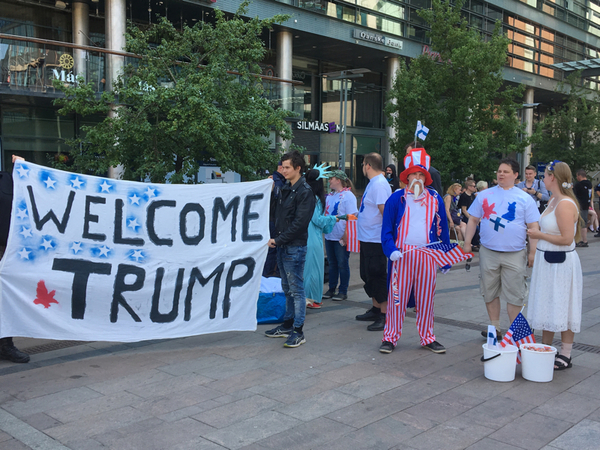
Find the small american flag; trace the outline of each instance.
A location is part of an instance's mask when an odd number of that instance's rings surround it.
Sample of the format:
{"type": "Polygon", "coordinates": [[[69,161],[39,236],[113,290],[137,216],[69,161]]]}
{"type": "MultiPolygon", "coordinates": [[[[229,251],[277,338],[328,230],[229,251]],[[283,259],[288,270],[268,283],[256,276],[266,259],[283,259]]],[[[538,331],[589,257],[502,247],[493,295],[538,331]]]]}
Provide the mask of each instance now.
{"type": "MultiPolygon", "coordinates": [[[[527,321],[523,315],[519,313],[506,333],[500,345],[505,348],[508,345],[513,345],[519,347],[520,344],[531,343],[535,343],[535,338],[531,329],[527,321]]],[[[517,363],[521,363],[520,353],[517,353],[517,363]]]]}
{"type": "Polygon", "coordinates": [[[347,227],[347,251],[356,253],[360,253],[360,244],[358,240],[357,229],[357,221],[355,218],[349,217],[346,223],[347,227]]]}
{"type": "Polygon", "coordinates": [[[441,242],[417,248],[414,250],[425,253],[433,257],[436,263],[441,267],[455,264],[473,257],[473,255],[465,253],[456,243],[450,244],[441,242]]]}

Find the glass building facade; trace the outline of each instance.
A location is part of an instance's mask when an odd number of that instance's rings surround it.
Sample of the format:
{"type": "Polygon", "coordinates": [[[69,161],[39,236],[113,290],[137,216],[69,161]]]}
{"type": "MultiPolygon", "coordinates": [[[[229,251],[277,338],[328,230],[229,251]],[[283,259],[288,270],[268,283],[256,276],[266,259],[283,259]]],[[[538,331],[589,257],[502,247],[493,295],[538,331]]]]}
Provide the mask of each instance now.
{"type": "MultiPolygon", "coordinates": [[[[251,15],[269,16],[277,5],[299,18],[263,35],[268,52],[262,64],[266,96],[277,106],[284,106],[291,111],[290,124],[294,133],[294,142],[305,147],[311,163],[320,161],[338,165],[344,91],[342,81],[323,75],[359,67],[370,69],[359,78],[349,80],[347,86],[345,168],[360,186],[363,181],[359,168],[365,154],[374,151],[383,153],[388,142],[384,112],[386,89],[392,76],[390,61],[395,58],[412,58],[428,49],[427,26],[418,14],[418,10],[432,6],[430,0],[397,1],[393,0],[254,0],[251,15]],[[296,84],[285,89],[276,78],[281,78],[276,37],[277,33],[289,33],[292,41],[284,51],[291,54],[291,78],[296,84]],[[328,30],[296,25],[327,19],[328,30]]],[[[72,5],[59,8],[54,0],[19,1],[7,0],[0,3],[0,139],[3,168],[10,168],[8,162],[12,153],[20,154],[31,160],[44,164],[55,154],[66,150],[66,140],[75,136],[82,125],[80,118],[58,116],[52,102],[58,95],[53,86],[54,80],[72,84],[76,75],[81,74],[101,92],[105,89],[107,58],[106,30],[111,28],[104,15],[108,0],[90,1],[86,26],[89,47],[84,50],[73,43],[76,35],[72,5]]],[[[515,71],[525,80],[532,75],[555,84],[564,74],[551,66],[560,62],[598,58],[600,50],[600,0],[576,1],[523,0],[493,1],[467,0],[462,13],[469,23],[484,35],[490,35],[499,21],[510,42],[507,69],[515,71]]],[[[178,27],[213,18],[213,6],[232,14],[240,3],[233,0],[201,1],[127,0],[125,19],[143,25],[157,21],[157,15],[165,16],[178,27]]],[[[598,89],[598,77],[589,77],[583,81],[590,89],[598,89]]]]}

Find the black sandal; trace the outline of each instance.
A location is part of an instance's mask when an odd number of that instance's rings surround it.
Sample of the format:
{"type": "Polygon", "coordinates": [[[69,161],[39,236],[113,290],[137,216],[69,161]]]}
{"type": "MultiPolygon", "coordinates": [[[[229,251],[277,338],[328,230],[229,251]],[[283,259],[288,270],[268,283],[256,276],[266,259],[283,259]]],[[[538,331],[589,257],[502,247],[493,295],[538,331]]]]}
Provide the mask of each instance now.
{"type": "Polygon", "coordinates": [[[559,371],[567,369],[572,367],[572,365],[571,358],[568,358],[563,355],[557,354],[555,357],[555,365],[554,369],[555,371],[559,371]]]}

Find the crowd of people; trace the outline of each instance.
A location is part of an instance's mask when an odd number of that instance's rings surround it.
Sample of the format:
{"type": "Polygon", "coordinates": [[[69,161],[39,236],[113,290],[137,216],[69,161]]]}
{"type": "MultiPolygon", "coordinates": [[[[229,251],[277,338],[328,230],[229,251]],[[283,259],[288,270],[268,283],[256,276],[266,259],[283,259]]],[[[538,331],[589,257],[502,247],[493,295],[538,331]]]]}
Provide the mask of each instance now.
{"type": "MultiPolygon", "coordinates": [[[[582,271],[576,247],[587,247],[588,226],[599,235],[597,215],[592,214],[594,193],[600,196],[600,184],[594,188],[583,170],[577,171],[574,185],[569,165],[556,160],[547,165],[543,180],[537,179],[535,166],[526,166],[524,181],[518,181],[520,168],[516,160],[502,159],[490,189],[487,182],[467,178],[463,184],[454,182],[443,193],[440,173],[431,164],[431,158],[419,141],[406,145],[406,154],[399,174],[394,163],[384,168],[382,156],[374,152],[364,156],[361,169],[368,182],[359,203],[352,184],[344,170],[328,170],[322,166],[306,170],[304,157],[295,151],[284,154],[275,175],[272,193],[269,250],[264,275],[279,275],[286,298],[286,311],[282,324],[264,333],[269,337],[285,338],[284,347],[296,348],[306,342],[303,328],[307,308],[320,309],[323,299],[346,301],[350,278],[349,253],[350,235],[346,220],[356,218],[356,239],[359,246],[360,272],[365,291],[373,306],[355,320],[370,322],[367,331],[383,332],[380,352],[390,354],[401,337],[407,308],[414,307],[421,346],[439,354],[446,351],[434,335],[434,303],[437,270],[450,270],[429,253],[418,250],[436,243],[450,244],[452,238],[462,246],[464,259],[470,262],[471,251],[480,251],[480,289],[491,323],[501,338],[500,315],[504,302],[511,324],[527,302],[529,319],[533,328],[543,331],[543,344],[551,344],[555,333],[560,331],[562,344],[555,361],[555,370],[572,367],[571,352],[575,333],[580,332],[582,307],[582,271]],[[325,251],[328,259],[328,290],[324,293],[325,251]],[[530,289],[527,284],[527,267],[533,267],[530,289]]],[[[15,348],[10,337],[0,340],[0,358],[26,363],[30,357],[15,348]]]]}
{"type": "MultiPolygon", "coordinates": [[[[346,300],[350,278],[347,215],[357,215],[356,232],[360,250],[360,276],[373,306],[355,320],[370,322],[366,330],[384,332],[379,351],[388,354],[394,350],[402,334],[406,309],[414,306],[421,346],[439,354],[447,351],[435,338],[433,316],[437,270],[448,271],[450,266],[442,266],[427,252],[415,251],[434,244],[455,242],[462,246],[464,259],[470,262],[471,252],[479,251],[481,292],[490,321],[501,339],[500,314],[504,303],[511,324],[527,302],[531,327],[543,332],[542,343],[551,345],[554,333],[560,332],[562,344],[555,361],[555,371],[572,367],[571,352],[575,333],[580,332],[582,303],[582,273],[576,247],[587,247],[587,227],[599,234],[597,217],[590,218],[594,191],[584,171],[577,171],[577,183],[573,185],[569,165],[559,161],[552,162],[546,168],[543,180],[536,178],[537,168],[527,165],[523,180],[519,181],[520,165],[513,159],[502,159],[492,183],[468,178],[462,183],[455,182],[442,192],[440,173],[431,165],[431,159],[419,141],[406,145],[406,155],[399,172],[393,163],[386,167],[378,153],[365,154],[361,169],[368,182],[358,205],[350,179],[344,171],[309,170],[303,178],[304,162],[301,154],[291,153],[282,158],[286,185],[273,205],[275,217],[286,218],[275,222],[275,232],[269,245],[277,250],[277,257],[288,307],[284,323],[265,333],[268,337],[285,337],[287,347],[296,347],[305,342],[302,330],[306,307],[319,309],[323,299],[346,300]],[[328,290],[323,294],[323,241],[329,264],[328,290]],[[299,254],[311,254],[310,269],[300,268],[299,254]],[[304,280],[289,274],[294,270],[304,274],[304,280]],[[328,182],[329,194],[323,194],[324,180],[328,182]],[[529,289],[527,268],[533,267],[529,289]],[[292,248],[295,244],[307,248],[303,252],[292,248]]],[[[600,183],[595,190],[600,195],[600,183]]]]}

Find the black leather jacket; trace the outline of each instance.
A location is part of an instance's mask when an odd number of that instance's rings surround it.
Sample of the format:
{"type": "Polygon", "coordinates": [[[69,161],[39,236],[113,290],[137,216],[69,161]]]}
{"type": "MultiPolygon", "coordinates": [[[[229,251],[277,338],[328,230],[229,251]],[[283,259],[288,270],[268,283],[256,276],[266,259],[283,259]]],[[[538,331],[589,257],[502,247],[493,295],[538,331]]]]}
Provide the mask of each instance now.
{"type": "Polygon", "coordinates": [[[315,206],[315,197],[310,187],[306,182],[304,177],[301,177],[292,187],[288,181],[280,192],[278,198],[272,197],[271,204],[271,208],[274,208],[275,226],[275,242],[277,246],[306,246],[308,237],[308,227],[313,215],[315,206]]]}

